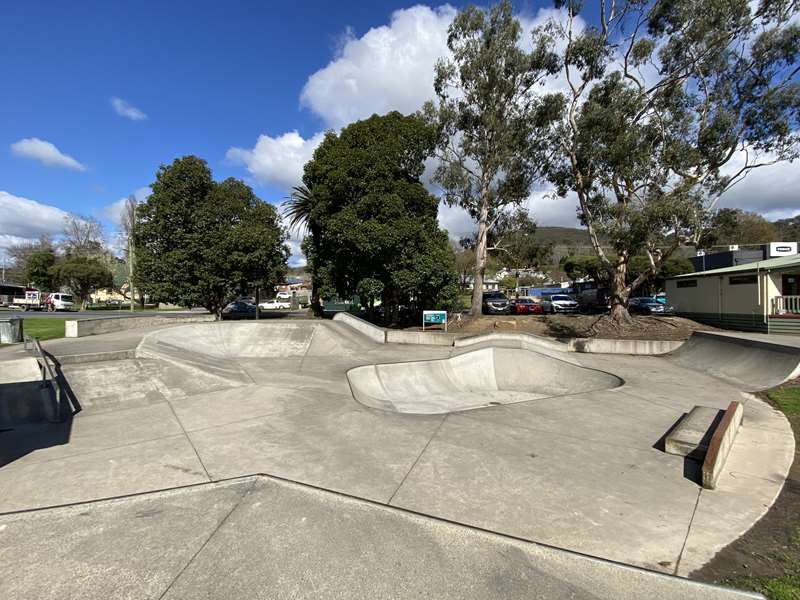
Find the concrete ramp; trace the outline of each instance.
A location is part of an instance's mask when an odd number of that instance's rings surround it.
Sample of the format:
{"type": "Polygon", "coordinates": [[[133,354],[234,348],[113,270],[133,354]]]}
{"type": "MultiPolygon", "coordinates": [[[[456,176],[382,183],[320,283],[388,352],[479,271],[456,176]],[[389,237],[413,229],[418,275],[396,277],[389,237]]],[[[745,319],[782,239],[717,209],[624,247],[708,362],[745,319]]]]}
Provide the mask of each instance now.
{"type": "Polygon", "coordinates": [[[507,404],[543,398],[613,388],[622,385],[622,379],[608,373],[583,367],[548,356],[522,349],[489,347],[445,359],[388,364],[368,365],[351,369],[347,374],[354,397],[361,403],[371,407],[404,413],[425,414],[439,414],[473,409],[498,404],[507,404]]]}
{"type": "Polygon", "coordinates": [[[672,353],[670,360],[686,368],[707,373],[726,380],[746,391],[755,391],[771,388],[800,375],[800,343],[793,343],[791,339],[783,339],[779,336],[759,336],[743,334],[731,334],[708,332],[696,332],[682,346],[672,353]]]}
{"type": "Polygon", "coordinates": [[[338,324],[321,321],[298,321],[288,322],[230,322],[202,323],[154,331],[144,339],[137,350],[137,355],[142,356],[146,353],[167,354],[182,360],[202,356],[208,359],[261,358],[283,358],[330,354],[351,354],[363,350],[368,340],[359,340],[357,335],[338,324]]]}

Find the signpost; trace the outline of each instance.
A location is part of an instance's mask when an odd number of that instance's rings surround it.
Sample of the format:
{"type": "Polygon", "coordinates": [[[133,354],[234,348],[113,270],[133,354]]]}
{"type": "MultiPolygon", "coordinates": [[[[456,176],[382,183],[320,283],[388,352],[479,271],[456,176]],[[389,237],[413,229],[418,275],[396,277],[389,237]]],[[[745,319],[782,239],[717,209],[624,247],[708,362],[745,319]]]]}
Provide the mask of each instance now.
{"type": "Polygon", "coordinates": [[[445,333],[447,330],[447,311],[442,311],[427,310],[423,312],[423,323],[422,328],[424,332],[426,325],[444,325],[445,333]]]}

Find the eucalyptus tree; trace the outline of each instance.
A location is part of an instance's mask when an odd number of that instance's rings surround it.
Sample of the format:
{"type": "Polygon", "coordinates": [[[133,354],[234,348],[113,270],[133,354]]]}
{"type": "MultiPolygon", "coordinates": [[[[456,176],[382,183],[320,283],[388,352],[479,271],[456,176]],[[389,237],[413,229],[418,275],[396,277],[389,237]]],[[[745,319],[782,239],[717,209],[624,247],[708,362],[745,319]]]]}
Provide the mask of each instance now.
{"type": "Polygon", "coordinates": [[[591,243],[612,285],[612,316],[616,322],[628,322],[627,300],[633,290],[652,277],[681,244],[696,243],[718,198],[755,168],[798,157],[798,137],[800,28],[793,22],[799,3],[785,0],[629,0],[603,1],[586,6],[576,0],[556,1],[563,17],[533,32],[535,43],[560,47],[560,74],[566,90],[560,99],[561,115],[550,128],[551,155],[547,166],[548,176],[560,193],[577,195],[579,217],[588,229],[591,243]],[[631,280],[627,276],[630,258],[637,254],[646,255],[648,267],[631,280]]]}
{"type": "Polygon", "coordinates": [[[536,88],[559,64],[546,37],[540,38],[529,51],[523,48],[522,27],[514,16],[511,3],[505,0],[486,10],[471,5],[459,12],[449,28],[447,44],[453,57],[441,59],[436,66],[434,84],[438,102],[428,102],[422,111],[437,128],[439,136],[436,153],[438,164],[434,179],[442,188],[444,203],[464,207],[476,222],[475,260],[471,314],[477,315],[481,313],[482,291],[489,248],[489,233],[506,211],[528,198],[530,185],[538,174],[540,145],[536,132],[546,119],[548,105],[536,92],[536,88]]]}

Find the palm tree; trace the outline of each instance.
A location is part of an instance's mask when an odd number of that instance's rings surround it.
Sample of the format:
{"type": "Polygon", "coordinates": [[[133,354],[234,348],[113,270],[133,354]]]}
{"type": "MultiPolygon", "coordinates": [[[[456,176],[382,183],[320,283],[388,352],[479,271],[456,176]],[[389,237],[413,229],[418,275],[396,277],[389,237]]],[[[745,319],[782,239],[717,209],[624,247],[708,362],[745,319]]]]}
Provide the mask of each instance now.
{"type": "Polygon", "coordinates": [[[283,204],[283,216],[289,228],[301,232],[308,231],[310,236],[314,254],[311,258],[312,275],[311,280],[312,285],[311,304],[312,310],[317,316],[321,316],[322,311],[318,296],[319,284],[317,266],[320,243],[320,229],[314,218],[313,212],[317,204],[317,199],[314,195],[313,191],[302,185],[293,187],[289,197],[283,204]]]}

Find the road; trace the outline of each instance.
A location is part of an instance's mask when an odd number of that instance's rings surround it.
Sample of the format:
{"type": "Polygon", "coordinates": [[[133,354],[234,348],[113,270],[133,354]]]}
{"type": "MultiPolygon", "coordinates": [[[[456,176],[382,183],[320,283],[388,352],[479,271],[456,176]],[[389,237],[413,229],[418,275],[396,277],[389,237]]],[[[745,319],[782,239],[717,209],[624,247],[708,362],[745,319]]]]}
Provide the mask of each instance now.
{"type": "MultiPolygon", "coordinates": [[[[42,311],[0,310],[0,316],[11,316],[80,319],[89,318],[129,318],[158,316],[165,317],[182,317],[208,313],[204,310],[180,311],[141,311],[131,312],[127,310],[79,311],[50,312],[42,311]]],[[[307,315],[307,310],[291,311],[283,310],[279,311],[262,311],[259,319],[282,318],[301,318],[307,315]]]]}

